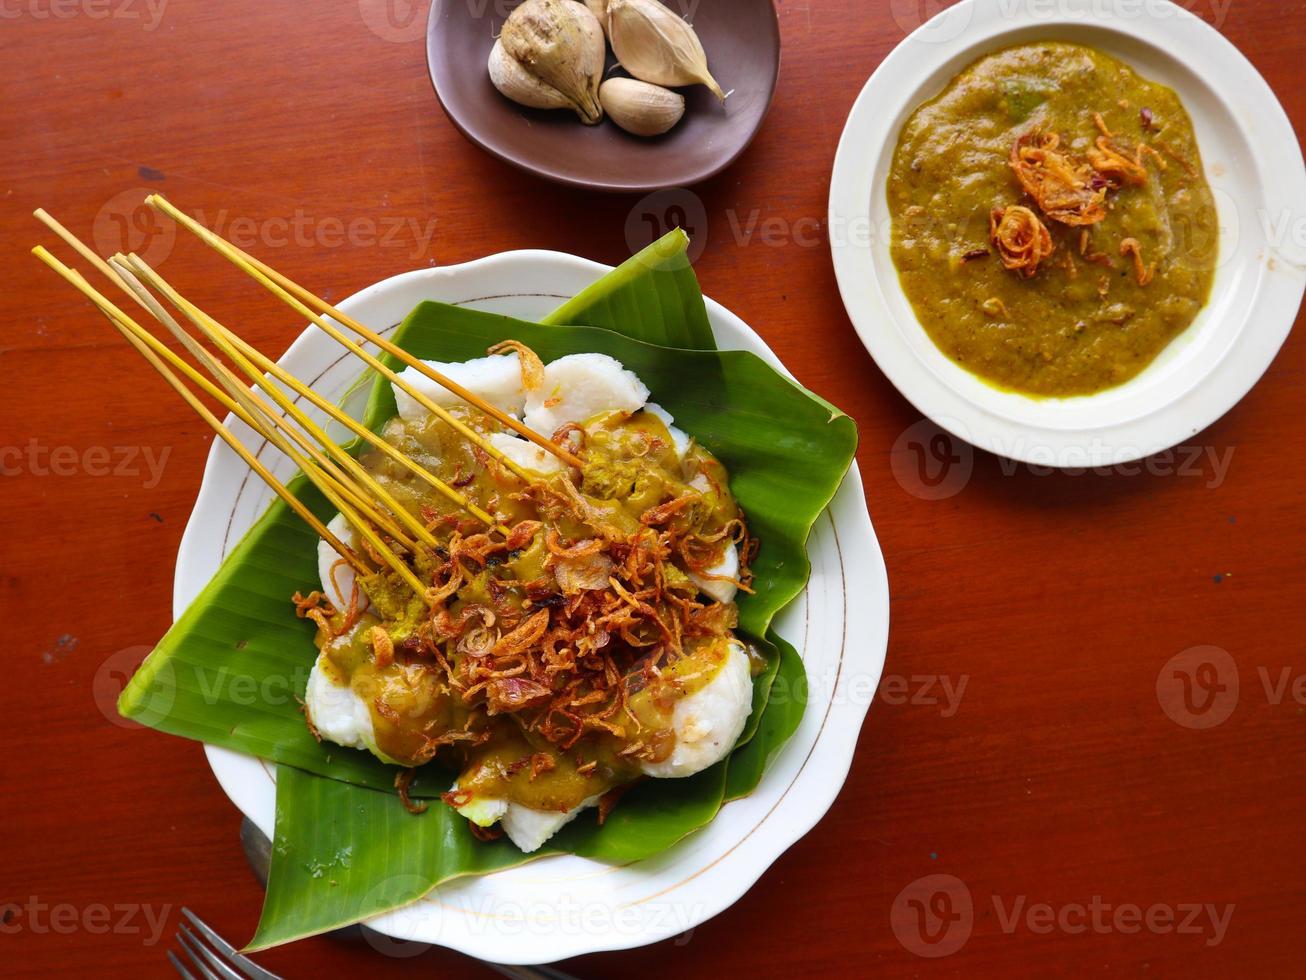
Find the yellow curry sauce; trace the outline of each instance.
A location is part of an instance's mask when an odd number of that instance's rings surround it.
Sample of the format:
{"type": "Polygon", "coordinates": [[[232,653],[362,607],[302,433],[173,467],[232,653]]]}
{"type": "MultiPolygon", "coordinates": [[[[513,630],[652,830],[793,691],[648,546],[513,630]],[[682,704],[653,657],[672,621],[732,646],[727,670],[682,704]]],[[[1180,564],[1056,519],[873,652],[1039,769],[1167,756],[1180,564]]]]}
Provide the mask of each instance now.
{"type": "Polygon", "coordinates": [[[1084,396],[1122,383],[1138,374],[1193,320],[1208,298],[1218,251],[1218,221],[1190,120],[1175,92],[1142,78],[1124,63],[1086,46],[1046,42],[1012,47],[981,58],[956,76],[939,96],[918,108],[902,129],[888,181],[893,256],[904,291],[931,340],[956,363],[996,386],[1036,396],[1084,396]],[[1101,205],[1088,217],[1043,212],[1016,174],[1012,149],[1032,143],[1056,148],[1058,162],[1090,175],[1083,192],[1096,195],[1101,205]],[[1028,269],[1008,268],[993,233],[1002,215],[1036,225],[1028,269]],[[1129,172],[1096,171],[1087,163],[1104,148],[1129,172]]]}
{"type": "MultiPolygon", "coordinates": [[[[322,667],[337,685],[350,687],[369,708],[379,752],[396,765],[423,765],[431,740],[453,734],[436,756],[460,769],[459,792],[510,801],[539,810],[566,811],[640,776],[640,761],[662,761],[673,751],[672,712],[677,701],[704,686],[725,663],[737,615],[733,603],[719,607],[713,633],[687,641],[682,655],[663,663],[651,674],[640,670],[637,650],[623,680],[629,693],[628,711],[613,730],[596,728],[563,749],[531,728],[528,715],[490,714],[482,698],[465,699],[418,641],[429,610],[396,579],[379,574],[363,582],[373,605],[350,629],[341,629],[344,612],[331,618],[339,636],[319,630],[317,642],[325,656],[322,667]],[[383,624],[396,646],[394,662],[378,665],[369,630],[383,624]]],[[[608,524],[632,534],[648,530],[639,520],[651,507],[691,494],[694,500],[671,518],[682,529],[711,538],[740,518],[721,463],[695,443],[680,460],[664,423],[650,413],[602,415],[586,424],[586,465],[581,492],[608,524]]],[[[389,443],[485,507],[507,525],[544,516],[521,495],[522,481],[487,458],[438,418],[392,419],[381,433],[389,443]]],[[[454,621],[478,608],[523,613],[555,599],[538,593],[538,583],[548,580],[546,534],[537,532],[529,544],[490,563],[462,585],[445,607],[454,621]]],[[[462,512],[381,452],[364,452],[359,461],[399,503],[428,522],[445,515],[453,522],[462,512]]],[[[567,540],[583,539],[594,533],[592,526],[552,513],[546,523],[567,540]]],[[[458,406],[452,413],[483,434],[499,426],[473,409],[458,406]]],[[[669,588],[696,593],[687,571],[664,565],[669,588]]],[[[441,651],[455,669],[466,652],[450,641],[441,651]]],[[[749,651],[754,674],[764,665],[756,650],[749,651]]]]}

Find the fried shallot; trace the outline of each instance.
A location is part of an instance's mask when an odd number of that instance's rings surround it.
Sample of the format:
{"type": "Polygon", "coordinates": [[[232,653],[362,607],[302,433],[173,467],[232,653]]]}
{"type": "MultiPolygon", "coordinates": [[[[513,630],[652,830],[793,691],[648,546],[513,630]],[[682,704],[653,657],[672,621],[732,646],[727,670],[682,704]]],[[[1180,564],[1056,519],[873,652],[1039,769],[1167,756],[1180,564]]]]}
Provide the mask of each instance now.
{"type": "Polygon", "coordinates": [[[1032,210],[1024,206],[1015,205],[1004,208],[993,208],[990,217],[990,237],[998,252],[1003,265],[1006,269],[1018,271],[1025,279],[1034,276],[1041,261],[1051,255],[1055,247],[1047,228],[1032,210]]]}
{"type": "Polygon", "coordinates": [[[1108,184],[1090,165],[1060,148],[1060,137],[1053,133],[1030,132],[1017,139],[1012,148],[1009,163],[1022,187],[1047,217],[1068,225],[1078,226],[1094,224],[1103,220],[1106,215],[1105,197],[1108,184]]]}

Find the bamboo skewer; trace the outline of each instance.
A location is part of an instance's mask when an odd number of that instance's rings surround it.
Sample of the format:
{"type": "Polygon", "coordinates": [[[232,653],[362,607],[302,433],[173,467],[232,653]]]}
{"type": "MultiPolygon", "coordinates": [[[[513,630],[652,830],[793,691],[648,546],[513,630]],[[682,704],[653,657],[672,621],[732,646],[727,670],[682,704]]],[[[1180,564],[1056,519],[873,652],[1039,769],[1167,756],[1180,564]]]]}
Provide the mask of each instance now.
{"type": "MultiPolygon", "coordinates": [[[[33,213],[38,219],[97,268],[144,309],[181,338],[180,327],[134,277],[128,269],[119,269],[99,256],[42,208],[33,213]]],[[[325,461],[320,452],[299,430],[290,425],[283,416],[271,411],[264,405],[261,414],[274,425],[283,429],[303,447],[366,516],[398,541],[411,552],[416,550],[414,543],[390,521],[373,508],[367,500],[336,468],[323,465],[325,461]]],[[[242,409],[237,407],[202,376],[195,372],[150,334],[142,329],[143,339],[155,347],[156,352],[169,359],[199,385],[250,426],[265,435],[261,426],[242,409]]],[[[353,425],[353,420],[261,354],[229,331],[224,332],[244,348],[247,354],[253,354],[299,391],[338,420],[353,425]]],[[[422,477],[433,477],[429,472],[415,464],[368,430],[362,430],[374,443],[392,451],[393,457],[406,464],[422,477]]],[[[190,349],[187,336],[181,340],[190,349]]],[[[241,391],[249,391],[241,384],[241,391]]]]}
{"type": "MultiPolygon", "coordinates": [[[[332,458],[373,494],[420,540],[429,547],[435,547],[438,542],[425,526],[403,507],[351,456],[339,446],[276,387],[265,383],[265,379],[252,365],[206,327],[207,316],[183,298],[144,262],[134,256],[133,270],[167,297],[209,340],[214,342],[257,384],[264,382],[262,387],[286,413],[323,447],[332,458]]],[[[242,402],[255,397],[237,378],[170,317],[166,324],[189,351],[242,402]]],[[[260,399],[263,408],[253,408],[271,415],[276,414],[260,399]]]]}
{"type": "MultiPolygon", "coordinates": [[[[157,347],[163,347],[156,339],[91,287],[79,273],[69,268],[66,273],[43,255],[36,253],[92,300],[106,317],[186,401],[269,485],[301,517],[360,574],[370,576],[375,572],[359,559],[355,550],[345,545],[332,533],[251,454],[245,446],[202,405],[150,348],[147,339],[157,347]]],[[[421,584],[359,517],[327,486],[315,481],[329,501],[354,524],[379,554],[422,595],[421,584]]],[[[196,382],[203,379],[169,351],[163,348],[196,382]]],[[[304,470],[311,480],[314,472],[310,466],[304,470]]]]}
{"type": "Polygon", "coordinates": [[[247,449],[199,400],[155,353],[131,331],[121,325],[131,320],[98,292],[76,271],[66,266],[40,245],[32,253],[90,299],[163,378],[188,404],[267,484],[279,497],[360,574],[371,575],[374,571],[363,563],[355,551],[344,544],[247,449]]]}
{"type": "Polygon", "coordinates": [[[250,265],[246,264],[246,272],[266,285],[281,297],[291,309],[314,323],[327,334],[393,385],[404,390],[417,404],[452,427],[465,439],[493,457],[526,482],[530,482],[530,474],[468,425],[410,385],[393,371],[336,328],[250,265]]]}
{"type": "Polygon", "coordinates": [[[306,289],[224,239],[179,210],[160,195],[152,194],[145,202],[166,213],[262,284],[270,291],[383,373],[427,409],[458,429],[460,433],[503,462],[521,478],[529,479],[517,466],[451,417],[423,395],[403,382],[333,328],[328,326],[318,314],[329,316],[478,409],[552,454],[570,466],[583,469],[583,462],[572,453],[521,423],[510,415],[442,374],[400,347],[351,318],[306,289]]]}
{"type": "MultiPolygon", "coordinates": [[[[129,320],[125,325],[132,333],[222,404],[242,421],[284,453],[319,487],[313,471],[330,482],[336,493],[346,498],[359,513],[397,541],[410,552],[416,552],[416,544],[369,500],[313,443],[310,438],[255,396],[223,365],[214,363],[224,376],[215,375],[230,395],[215,386],[150,333],[129,320]],[[276,430],[281,430],[301,447],[308,458],[293,449],[276,430]],[[251,414],[251,407],[237,400],[247,394],[258,414],[251,414]]],[[[181,328],[128,269],[115,269],[121,276],[119,282],[159,321],[175,331],[181,328]]]]}
{"type": "MultiPolygon", "coordinates": [[[[497,460],[524,481],[529,482],[531,477],[522,467],[472,429],[426,395],[412,387],[396,373],[332,325],[251,266],[243,264],[244,271],[267,286],[298,313],[308,319],[391,383],[403,390],[425,409],[443,420],[469,441],[497,460]]],[[[242,260],[232,260],[241,266],[242,260]]]]}
{"type": "Polygon", "coordinates": [[[141,300],[129,291],[114,269],[103,259],[42,208],[38,208],[33,215],[80,255],[93,265],[103,274],[135,299],[139,305],[144,305],[141,300]]]}
{"type": "MultiPolygon", "coordinates": [[[[373,574],[371,569],[320,522],[202,404],[176,374],[176,369],[289,457],[359,531],[374,551],[420,595],[426,591],[411,569],[394,555],[371,527],[372,523],[414,554],[417,546],[369,499],[363,488],[376,495],[419,540],[433,547],[437,544],[429,529],[395,501],[352,457],[337,445],[261,372],[272,375],[415,473],[455,503],[504,535],[509,531],[470,500],[320,396],[183,297],[136,255],[106,261],[40,208],[34,215],[175,335],[221,385],[216,386],[90,286],[86,279],[41,248],[36,254],[88,298],[164,378],[278,495],[361,574],[373,574]],[[138,275],[166,297],[205,338],[227,356],[253,384],[249,387],[163,309],[138,275]],[[298,427],[254,393],[261,385],[298,427]],[[304,450],[295,450],[287,436],[304,450]],[[312,440],[328,452],[325,456],[312,440]]],[[[430,412],[523,480],[532,479],[523,467],[409,383],[303,302],[308,303],[433,381],[574,467],[583,465],[578,458],[344,314],[194,221],[154,194],[148,203],[164,211],[430,412]]]]}
{"type": "Polygon", "coordinates": [[[286,455],[316,484],[320,486],[317,476],[329,482],[336,493],[344,497],[361,516],[388,535],[409,552],[415,554],[419,545],[383,511],[377,508],[356,485],[349,482],[348,477],[303,434],[288,424],[282,416],[260,399],[243,393],[248,391],[234,374],[219,364],[222,373],[219,379],[223,385],[238,401],[247,400],[258,415],[251,426],[286,455]],[[277,432],[278,427],[290,435],[302,446],[307,455],[302,454],[289,445],[277,432]]]}
{"type": "Polygon", "coordinates": [[[447,498],[490,527],[506,535],[509,531],[464,494],[450,486],[303,383],[224,326],[185,299],[142,260],[133,255],[127,261],[184,313],[190,321],[256,384],[272,395],[273,399],[351,472],[360,476],[368,486],[393,511],[399,509],[416,534],[431,547],[437,543],[429,531],[391,498],[351,456],[338,446],[296,406],[274,386],[268,385],[262,371],[269,373],[395,461],[404,466],[447,498]]]}
{"type": "MultiPolygon", "coordinates": [[[[489,515],[470,501],[467,497],[441,481],[428,470],[412,461],[374,433],[357,423],[354,419],[320,396],[227,328],[213,320],[192,304],[182,300],[190,310],[187,317],[195,322],[192,312],[206,320],[209,325],[220,331],[224,338],[239,347],[242,354],[255,360],[263,371],[272,374],[332,417],[415,474],[449,499],[501,533],[508,534],[507,529],[498,523],[489,515]]],[[[436,414],[446,419],[455,429],[502,462],[522,479],[530,479],[522,469],[492,446],[482,440],[479,435],[429,401],[425,396],[413,391],[404,383],[346,338],[336,332],[333,336],[367,362],[379,368],[392,379],[436,414]]],[[[39,209],[33,214],[80,254],[99,268],[102,273],[130,295],[157,318],[157,312],[149,307],[146,302],[124,283],[122,277],[112,263],[103,260],[43,209],[39,209]]],[[[197,232],[212,236],[219,244],[213,246],[223,255],[222,246],[237,252],[241,250],[214,235],[178,210],[181,219],[189,227],[193,225],[197,232]]],[[[394,350],[403,358],[424,367],[420,361],[415,361],[407,352],[378,337],[382,344],[394,350]]],[[[317,322],[331,333],[332,329],[323,324],[309,310],[304,310],[287,298],[287,302],[291,302],[307,316],[317,322]]],[[[169,214],[176,210],[170,203],[160,198],[160,204],[164,206],[169,214]]],[[[483,403],[490,412],[502,414],[496,407],[483,403]]],[[[264,378],[251,376],[256,384],[262,383],[264,378]]],[[[568,454],[577,466],[581,462],[568,454]]],[[[478,396],[471,395],[478,402],[483,402],[478,396]]],[[[358,330],[371,333],[359,325],[358,330]]],[[[548,443],[554,450],[559,448],[554,444],[548,443]]],[[[174,305],[182,308],[174,298],[174,305]]],[[[269,288],[274,289],[274,285],[269,283],[269,288]]],[[[516,421],[506,416],[511,423],[516,421]]]]}
{"type": "MultiPolygon", "coordinates": [[[[360,574],[371,577],[375,571],[361,561],[355,550],[346,545],[324,525],[211,413],[160,359],[142,337],[150,337],[158,347],[163,347],[158,341],[91,286],[79,273],[63,265],[39,245],[34,253],[91,300],[110,321],[222,439],[324,540],[360,574]]],[[[317,483],[326,497],[359,531],[378,554],[421,596],[426,590],[409,568],[400,561],[343,499],[327,486],[317,483]]],[[[198,382],[203,378],[182,362],[188,375],[198,382]]],[[[113,276],[114,281],[129,289],[119,276],[113,276]]],[[[303,470],[312,479],[312,467],[303,470]]]]}
{"type": "MultiPolygon", "coordinates": [[[[364,518],[359,515],[345,498],[334,491],[313,467],[303,465],[304,459],[291,451],[289,456],[297,461],[305,475],[319,488],[327,499],[359,532],[377,555],[409,584],[418,595],[424,595],[424,587],[407,566],[395,555],[364,518]]],[[[151,354],[147,359],[183,395],[191,406],[197,410],[208,424],[251,465],[254,457],[217,419],[202,408],[167,367],[162,364],[143,343],[106,311],[102,311],[142,354],[151,354]]],[[[359,560],[355,550],[345,545],[319,521],[311,525],[328,544],[365,578],[376,572],[359,560]]],[[[295,501],[295,510],[302,518],[307,512],[301,503],[283,486],[286,502],[295,501]]],[[[260,476],[269,481],[270,473],[256,468],[260,476]]]]}

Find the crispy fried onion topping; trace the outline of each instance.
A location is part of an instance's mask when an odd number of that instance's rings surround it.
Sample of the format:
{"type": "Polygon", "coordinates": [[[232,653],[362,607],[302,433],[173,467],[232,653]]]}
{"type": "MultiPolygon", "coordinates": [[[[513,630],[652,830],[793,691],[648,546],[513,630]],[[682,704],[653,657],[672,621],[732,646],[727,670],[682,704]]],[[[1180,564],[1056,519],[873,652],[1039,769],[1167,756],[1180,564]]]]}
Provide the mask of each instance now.
{"type": "Polygon", "coordinates": [[[371,628],[369,637],[373,648],[373,658],[377,667],[382,669],[394,663],[395,650],[393,641],[388,632],[382,626],[376,626],[371,628]]]}
{"type": "Polygon", "coordinates": [[[523,387],[528,391],[533,391],[537,389],[543,384],[544,372],[543,362],[535,352],[524,344],[515,340],[505,340],[488,348],[487,354],[492,355],[509,353],[513,352],[518,353],[523,387]]]}
{"type": "MultiPolygon", "coordinates": [[[[452,534],[431,571],[430,611],[404,655],[437,666],[461,702],[490,716],[511,715],[523,728],[566,750],[587,734],[604,732],[642,745],[640,728],[629,699],[684,654],[690,643],[728,633],[737,623],[737,608],[705,598],[685,573],[705,574],[726,547],[739,547],[743,558],[737,584],[749,588],[748,562],[756,548],[741,518],[711,528],[694,519],[695,499],[673,498],[648,508],[637,527],[618,526],[612,513],[581,494],[566,480],[534,483],[513,496],[531,504],[543,520],[518,523],[502,541],[486,533],[452,534]],[[501,574],[498,567],[542,543],[541,576],[525,580],[501,574]]],[[[539,775],[548,763],[531,762],[532,774],[539,775]]],[[[373,635],[374,650],[385,646],[376,631],[373,635]]]]}
{"type": "Polygon", "coordinates": [[[403,806],[410,814],[419,815],[427,811],[429,805],[425,803],[414,803],[411,799],[409,793],[412,781],[416,774],[416,769],[408,768],[398,772],[395,777],[394,784],[403,806]]]}
{"type": "Polygon", "coordinates": [[[1141,186],[1148,181],[1148,172],[1141,162],[1142,144],[1136,149],[1134,157],[1130,158],[1126,153],[1114,144],[1108,135],[1100,135],[1093,146],[1086,154],[1089,165],[1112,187],[1130,185],[1141,186]]]}
{"type": "Polygon", "coordinates": [[[1006,269],[1019,271],[1024,278],[1035,276],[1040,262],[1052,254],[1055,248],[1047,228],[1031,209],[1021,206],[1010,206],[1006,208],[993,208],[990,218],[990,237],[998,252],[1003,265],[1006,269]]]}
{"type": "Polygon", "coordinates": [[[1105,199],[1108,182],[1087,163],[1060,149],[1060,137],[1053,133],[1030,132],[1018,137],[1012,148],[1009,163],[1022,187],[1047,217],[1068,225],[1089,225],[1102,221],[1106,214],[1105,199]]]}
{"type": "Polygon", "coordinates": [[[332,638],[341,632],[333,627],[331,620],[337,613],[333,605],[322,592],[314,590],[306,596],[297,591],[292,598],[297,618],[308,619],[314,622],[321,634],[327,638],[332,638]]]}
{"type": "MultiPolygon", "coordinates": [[[[1034,131],[1023,134],[1013,144],[1009,162],[1020,184],[1043,215],[1062,224],[1081,227],[1078,252],[1087,261],[1113,268],[1114,264],[1107,253],[1088,250],[1087,228],[1106,217],[1106,192],[1126,186],[1143,186],[1150,177],[1142,159],[1149,154],[1161,169],[1166,169],[1165,161],[1155,149],[1140,141],[1131,152],[1121,147],[1100,113],[1094,113],[1094,121],[1100,133],[1082,160],[1061,148],[1058,134],[1034,131]]],[[[1034,276],[1040,261],[1055,249],[1047,229],[1030,209],[1021,207],[995,208],[991,214],[991,236],[1005,267],[1027,278],[1034,276]]],[[[1145,285],[1154,277],[1156,264],[1145,266],[1136,240],[1128,237],[1120,244],[1121,255],[1133,254],[1138,284],[1145,285]]],[[[1067,274],[1075,276],[1073,258],[1067,253],[1067,274]]]]}
{"type": "Polygon", "coordinates": [[[1137,282],[1139,286],[1147,286],[1152,280],[1156,271],[1156,262],[1145,265],[1142,256],[1142,249],[1140,243],[1134,238],[1130,237],[1123,240],[1120,244],[1120,254],[1123,256],[1132,254],[1137,282]]]}
{"type": "MultiPolygon", "coordinates": [[[[482,638],[473,643],[480,656],[447,656],[452,684],[468,704],[483,704],[490,715],[510,713],[527,729],[568,750],[589,732],[606,732],[625,739],[640,731],[628,699],[681,656],[692,639],[722,635],[738,622],[734,606],[704,600],[680,568],[694,569],[709,562],[708,553],[741,541],[746,559],[752,545],[741,519],[709,534],[676,519],[691,503],[667,502],[648,509],[639,529],[627,532],[607,522],[605,513],[563,481],[563,486],[539,482],[524,493],[546,517],[544,577],[498,591],[491,584],[498,641],[488,646],[482,638]],[[564,538],[558,523],[570,528],[585,525],[586,537],[564,538]]],[[[456,633],[461,643],[462,618],[431,611],[445,637],[456,633]]],[[[468,632],[476,636],[486,617],[468,620],[468,632]]],[[[457,551],[468,553],[471,537],[457,551]]]]}

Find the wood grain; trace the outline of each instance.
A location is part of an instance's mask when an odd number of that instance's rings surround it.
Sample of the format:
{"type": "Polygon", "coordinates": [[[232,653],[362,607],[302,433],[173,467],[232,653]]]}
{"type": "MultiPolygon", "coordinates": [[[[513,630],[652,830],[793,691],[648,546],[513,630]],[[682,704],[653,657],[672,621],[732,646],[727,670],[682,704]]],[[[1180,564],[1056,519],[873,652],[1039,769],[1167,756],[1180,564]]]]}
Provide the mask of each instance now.
{"type": "MultiPolygon", "coordinates": [[[[861,425],[859,460],[894,591],[887,684],[871,709],[848,782],[829,815],[729,911],[674,942],[566,963],[580,977],[1011,975],[1018,972],[1268,976],[1298,971],[1306,888],[1304,707],[1275,685],[1306,672],[1298,618],[1303,605],[1305,341],[1297,331],[1254,392],[1193,441],[1197,462],[1159,461],[1140,474],[1046,475],[952,445],[969,478],[945,500],[923,499],[911,444],[931,446],[915,412],[886,382],[857,341],[838,298],[822,227],[830,168],[843,120],[862,82],[911,25],[915,3],[781,2],[785,52],[777,101],[757,142],[733,168],[687,195],[704,289],[755,327],[801,380],[847,410],[861,425]],[[1157,675],[1172,656],[1199,644],[1228,650],[1242,685],[1236,710],[1222,725],[1196,732],[1173,722],[1158,705],[1157,675]],[[929,874],[955,875],[973,898],[974,933],[952,956],[921,958],[890,927],[895,897],[929,874]],[[1143,926],[1075,929],[1074,907],[1104,904],[1234,906],[1222,936],[1143,926]],[[917,677],[963,683],[960,705],[922,703],[917,677]],[[1021,901],[1072,916],[1049,930],[1008,912],[1021,901]]],[[[24,253],[44,236],[28,214],[42,205],[81,234],[120,235],[121,195],[160,189],[296,279],[342,296],[397,271],[523,247],[548,247],[615,263],[642,221],[636,200],[563,190],[520,175],[468,145],[441,114],[426,77],[422,44],[368,28],[385,4],[170,0],[154,30],[145,0],[13,0],[0,8],[0,235],[8,261],[0,270],[1,603],[11,636],[6,652],[0,901],[15,903],[0,923],[0,960],[12,975],[165,975],[167,965],[140,912],[124,923],[120,906],[146,906],[171,934],[184,903],[238,941],[252,934],[261,895],[237,848],[238,819],[192,743],[111,723],[114,673],[129,669],[169,625],[172,563],[200,478],[210,438],[106,326],[24,253]]],[[[1300,3],[1200,1],[1194,7],[1252,58],[1299,127],[1306,118],[1300,3]]],[[[261,958],[288,977],[343,974],[486,976],[484,967],[439,948],[411,959],[382,956],[363,942],[321,937],[261,958]]],[[[280,352],[301,326],[252,292],[234,297],[199,244],[178,240],[163,268],[207,308],[238,310],[248,338],[280,352]]]]}

